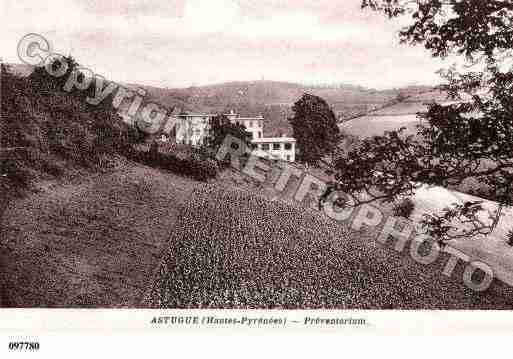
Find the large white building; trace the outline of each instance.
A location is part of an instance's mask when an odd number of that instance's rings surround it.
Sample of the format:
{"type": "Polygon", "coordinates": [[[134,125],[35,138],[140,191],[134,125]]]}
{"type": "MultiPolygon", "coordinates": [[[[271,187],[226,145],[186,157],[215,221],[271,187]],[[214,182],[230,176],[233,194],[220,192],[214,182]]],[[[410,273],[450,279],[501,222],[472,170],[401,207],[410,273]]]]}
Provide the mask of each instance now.
{"type": "Polygon", "coordinates": [[[254,144],[255,148],[253,152],[255,155],[271,159],[278,159],[290,162],[295,162],[296,140],[290,137],[282,137],[266,138],[264,137],[262,138],[255,139],[251,142],[254,144]]]}
{"type": "Polygon", "coordinates": [[[206,137],[207,137],[210,127],[210,120],[216,115],[208,114],[181,113],[177,116],[177,120],[175,125],[176,137],[176,144],[185,144],[195,146],[199,146],[204,143],[206,137]]]}
{"type": "MultiPolygon", "coordinates": [[[[242,124],[251,135],[251,141],[254,146],[254,154],[258,156],[273,159],[278,159],[291,162],[295,162],[296,139],[288,137],[265,138],[263,134],[264,126],[264,117],[260,115],[256,117],[242,117],[233,111],[225,115],[232,123],[242,124]]],[[[197,146],[203,144],[210,130],[210,121],[216,115],[210,114],[181,113],[177,117],[175,128],[176,134],[176,143],[197,146]]]]}
{"type": "Polygon", "coordinates": [[[263,137],[264,117],[260,115],[257,117],[241,117],[237,114],[232,111],[226,115],[231,122],[240,124],[245,126],[247,132],[251,133],[252,140],[258,139],[263,137]]]}

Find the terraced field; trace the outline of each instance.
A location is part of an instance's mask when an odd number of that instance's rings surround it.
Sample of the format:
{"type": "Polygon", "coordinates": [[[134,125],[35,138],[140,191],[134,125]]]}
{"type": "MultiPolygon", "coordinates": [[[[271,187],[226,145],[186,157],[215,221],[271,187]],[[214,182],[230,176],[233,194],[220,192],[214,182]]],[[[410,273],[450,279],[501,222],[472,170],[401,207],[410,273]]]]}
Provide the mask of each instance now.
{"type": "Polygon", "coordinates": [[[213,186],[205,186],[195,190],[178,219],[169,244],[169,251],[163,260],[154,285],[145,300],[144,306],[163,308],[289,308],[417,309],[511,309],[513,305],[513,290],[499,282],[494,282],[488,291],[478,294],[465,287],[461,280],[462,267],[455,270],[461,274],[451,279],[441,274],[448,258],[442,258],[430,266],[423,266],[389,248],[380,246],[374,241],[372,233],[364,231],[349,234],[344,226],[331,220],[317,212],[278,202],[271,202],[244,191],[220,189],[213,186]]]}

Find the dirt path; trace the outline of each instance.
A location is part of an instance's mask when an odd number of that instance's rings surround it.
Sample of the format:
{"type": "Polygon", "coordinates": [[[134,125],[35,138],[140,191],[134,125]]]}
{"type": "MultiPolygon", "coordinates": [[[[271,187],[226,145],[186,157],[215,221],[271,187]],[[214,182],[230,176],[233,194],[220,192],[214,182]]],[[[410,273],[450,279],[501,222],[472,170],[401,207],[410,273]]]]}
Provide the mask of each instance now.
{"type": "Polygon", "coordinates": [[[4,306],[19,307],[134,307],[138,306],[172,232],[182,204],[199,183],[142,166],[131,166],[110,174],[86,178],[81,183],[55,186],[41,185],[41,192],[14,203],[7,208],[2,221],[0,243],[0,265],[5,278],[4,306]]]}

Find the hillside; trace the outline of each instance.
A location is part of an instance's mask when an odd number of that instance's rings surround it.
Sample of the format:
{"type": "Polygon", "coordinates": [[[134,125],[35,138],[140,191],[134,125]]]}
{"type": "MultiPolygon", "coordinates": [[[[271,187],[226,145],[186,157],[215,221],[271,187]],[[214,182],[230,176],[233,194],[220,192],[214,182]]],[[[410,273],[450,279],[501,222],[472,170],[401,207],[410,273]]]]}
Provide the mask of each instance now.
{"type": "MultiPolygon", "coordinates": [[[[113,108],[107,105],[92,107],[85,102],[86,93],[64,92],[62,88],[65,77],[58,79],[51,77],[42,69],[31,72],[21,73],[26,67],[14,67],[1,65],[0,163],[0,221],[17,204],[22,203],[26,197],[42,190],[49,183],[59,184],[86,177],[108,173],[120,163],[138,138],[136,132],[125,124],[113,108]]],[[[0,224],[0,267],[15,264],[22,257],[8,259],[4,255],[12,254],[30,257],[33,253],[25,247],[26,242],[12,248],[8,232],[12,227],[0,224]]],[[[0,279],[0,288],[2,295],[7,292],[3,282],[8,279],[4,270],[0,279]]],[[[48,268],[43,267],[28,274],[23,280],[27,280],[48,268]]],[[[18,234],[30,234],[22,226],[12,226],[18,234]]],[[[45,209],[39,208],[34,214],[38,220],[46,214],[45,209]]],[[[30,286],[24,286],[21,282],[16,288],[30,290],[30,286]]],[[[29,201],[25,206],[37,208],[35,202],[29,201]]],[[[17,219],[24,219],[24,214],[20,214],[17,219]]],[[[1,302],[7,302],[4,296],[1,302]]],[[[51,283],[48,278],[45,283],[51,283]]]]}
{"type": "Polygon", "coordinates": [[[1,222],[0,263],[3,285],[1,302],[3,306],[14,307],[105,308],[138,307],[148,287],[156,265],[160,260],[173,230],[176,217],[196,182],[127,162],[110,173],[84,177],[77,181],[62,183],[48,182],[40,184],[38,192],[14,203],[7,209],[1,222]]]}
{"type": "Polygon", "coordinates": [[[209,112],[221,112],[233,109],[244,115],[254,115],[260,112],[264,112],[274,107],[289,109],[305,92],[322,97],[332,106],[338,117],[347,118],[353,116],[357,113],[364,113],[381,106],[397,98],[399,94],[403,96],[411,96],[425,91],[430,88],[422,87],[411,87],[379,91],[351,85],[342,85],[331,87],[315,87],[292,83],[268,81],[257,81],[253,82],[236,82],[179,89],[161,89],[142,86],[148,90],[152,97],[163,100],[162,104],[170,106],[177,106],[181,102],[185,102],[185,107],[196,111],[209,112]]]}
{"type": "Polygon", "coordinates": [[[390,131],[405,127],[408,134],[416,134],[416,126],[420,123],[416,113],[427,111],[427,104],[435,102],[441,103],[446,102],[448,97],[446,93],[435,90],[416,93],[411,93],[399,102],[393,102],[386,104],[375,110],[341,123],[339,127],[343,131],[349,134],[362,138],[381,135],[386,131],[390,131]]]}
{"type": "MultiPolygon", "coordinates": [[[[512,289],[497,281],[482,295],[468,289],[459,281],[445,277],[441,274],[448,256],[427,267],[417,263],[406,255],[397,254],[393,249],[380,246],[367,231],[349,233],[347,229],[317,212],[279,202],[271,202],[247,192],[238,190],[227,191],[212,186],[196,189],[179,217],[171,238],[168,251],[157,274],[155,285],[145,300],[148,306],[162,308],[286,308],[391,309],[508,309],[513,304],[512,289]]],[[[455,270],[461,275],[462,267],[455,270]]]]}
{"type": "Polygon", "coordinates": [[[512,289],[497,281],[486,293],[478,294],[467,289],[461,281],[461,266],[450,280],[441,274],[447,257],[428,267],[417,264],[407,254],[399,255],[391,248],[382,247],[375,242],[375,233],[367,231],[352,232],[316,211],[308,210],[291,201],[261,197],[267,192],[246,182],[243,190],[227,176],[208,185],[125,161],[110,173],[99,174],[64,183],[48,181],[39,183],[37,192],[10,205],[2,221],[0,261],[4,284],[1,300],[4,306],[25,307],[129,307],[199,308],[207,306],[229,308],[264,308],[453,309],[508,309],[513,303],[512,289]]]}
{"type": "Polygon", "coordinates": [[[117,157],[126,154],[132,144],[138,140],[138,134],[123,122],[121,118],[108,103],[101,106],[90,106],[85,102],[86,93],[67,93],[62,88],[65,78],[56,79],[49,76],[42,68],[30,73],[28,77],[20,75],[19,71],[9,66],[2,65],[1,70],[0,165],[0,213],[7,197],[19,196],[23,191],[30,189],[32,182],[97,172],[107,169],[116,162],[117,157]]]}

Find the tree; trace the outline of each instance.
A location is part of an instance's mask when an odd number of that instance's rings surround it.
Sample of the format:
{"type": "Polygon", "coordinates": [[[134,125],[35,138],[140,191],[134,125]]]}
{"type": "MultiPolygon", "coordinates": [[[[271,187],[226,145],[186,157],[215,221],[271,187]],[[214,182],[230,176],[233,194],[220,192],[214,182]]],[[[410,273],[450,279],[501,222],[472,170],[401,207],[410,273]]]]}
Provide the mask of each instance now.
{"type": "Polygon", "coordinates": [[[0,76],[8,73],[7,70],[7,69],[1,58],[0,59],[0,76]]]}
{"type": "Polygon", "coordinates": [[[419,114],[421,121],[415,136],[406,136],[402,129],[364,140],[358,147],[336,161],[337,177],[343,190],[357,200],[358,204],[380,200],[390,201],[401,195],[410,195],[423,184],[450,187],[458,186],[471,180],[482,185],[474,193],[495,200],[499,203],[497,210],[488,211],[489,218],[483,218],[482,201],[471,201],[450,206],[440,213],[426,213],[422,222],[428,233],[443,243],[448,240],[490,234],[498,223],[503,207],[513,205],[513,68],[511,62],[513,58],[513,2],[509,0],[416,0],[364,0],[362,6],[383,13],[390,18],[407,17],[410,23],[399,32],[402,43],[413,45],[422,45],[435,57],[445,58],[455,55],[463,58],[468,63],[463,71],[454,66],[441,72],[444,82],[441,87],[456,103],[449,105],[431,104],[427,112],[419,114]]]}
{"type": "Polygon", "coordinates": [[[340,131],[337,125],[337,120],[331,108],[322,98],[309,94],[304,94],[293,106],[294,115],[289,121],[293,129],[293,133],[300,151],[300,160],[305,163],[312,164],[316,164],[323,158],[328,155],[332,155],[336,150],[341,138],[340,131]]]}
{"type": "Polygon", "coordinates": [[[212,118],[210,122],[210,128],[208,136],[207,136],[205,145],[210,149],[217,150],[221,145],[227,136],[230,135],[241,140],[243,144],[249,148],[251,147],[251,134],[245,130],[247,129],[242,125],[237,123],[233,123],[229,120],[227,116],[223,115],[217,115],[212,118]]]}

